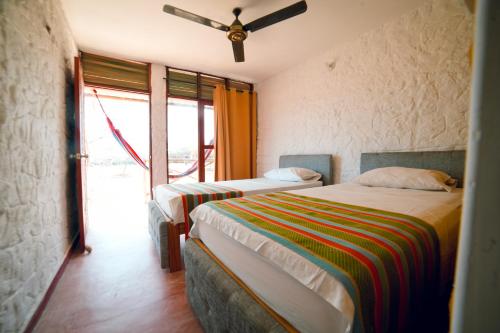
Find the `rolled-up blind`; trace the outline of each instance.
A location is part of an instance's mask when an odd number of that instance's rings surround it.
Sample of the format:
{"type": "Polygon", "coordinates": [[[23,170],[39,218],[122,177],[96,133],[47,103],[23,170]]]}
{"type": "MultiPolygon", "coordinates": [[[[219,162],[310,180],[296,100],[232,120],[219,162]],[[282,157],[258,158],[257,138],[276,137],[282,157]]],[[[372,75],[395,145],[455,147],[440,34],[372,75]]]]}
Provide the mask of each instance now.
{"type": "Polygon", "coordinates": [[[202,75],[200,76],[201,86],[201,97],[202,99],[213,100],[213,92],[215,88],[216,84],[224,84],[225,80],[222,78],[215,77],[206,75],[202,75]]]}
{"type": "Polygon", "coordinates": [[[83,78],[85,83],[91,85],[141,92],[150,92],[149,66],[145,63],[117,59],[86,53],[82,53],[81,57],[83,70],[83,78]]]}
{"type": "Polygon", "coordinates": [[[225,88],[229,88],[229,89],[233,88],[237,90],[246,91],[248,90],[249,92],[251,89],[251,85],[247,83],[233,80],[229,80],[228,84],[229,86],[225,88]]]}
{"type": "Polygon", "coordinates": [[[169,68],[167,73],[168,83],[168,92],[170,96],[179,97],[198,98],[197,83],[197,74],[193,72],[186,71],[174,69],[169,68]]]}

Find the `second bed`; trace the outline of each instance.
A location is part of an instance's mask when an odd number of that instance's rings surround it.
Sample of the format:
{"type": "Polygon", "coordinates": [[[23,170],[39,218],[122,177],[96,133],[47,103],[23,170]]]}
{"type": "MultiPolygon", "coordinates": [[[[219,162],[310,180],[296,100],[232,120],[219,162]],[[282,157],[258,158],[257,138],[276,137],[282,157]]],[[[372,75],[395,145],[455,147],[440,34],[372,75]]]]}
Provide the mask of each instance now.
{"type": "MultiPolygon", "coordinates": [[[[185,233],[185,219],[188,214],[186,198],[170,185],[159,185],[154,188],[154,200],[149,201],[149,231],[160,257],[160,264],[162,268],[167,268],[172,272],[181,269],[180,235],[185,233]]],[[[333,184],[333,168],[331,155],[323,154],[313,155],[284,155],[279,158],[279,168],[285,168],[296,167],[309,169],[321,174],[321,180],[289,181],[274,180],[263,178],[223,181],[210,184],[197,183],[186,185],[193,188],[215,186],[215,192],[218,188],[227,190],[229,196],[231,191],[236,191],[245,196],[279,191],[309,188],[333,184]]],[[[197,205],[196,201],[190,205],[197,205]]]]}

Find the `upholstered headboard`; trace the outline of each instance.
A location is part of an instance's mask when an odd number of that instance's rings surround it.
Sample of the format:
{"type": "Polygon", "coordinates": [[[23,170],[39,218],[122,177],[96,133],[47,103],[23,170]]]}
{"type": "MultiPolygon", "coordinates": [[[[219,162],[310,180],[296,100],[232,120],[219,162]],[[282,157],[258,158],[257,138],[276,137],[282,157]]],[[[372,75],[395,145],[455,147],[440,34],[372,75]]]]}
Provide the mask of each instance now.
{"type": "Polygon", "coordinates": [[[454,178],[458,180],[458,188],[463,186],[465,163],[465,151],[461,150],[455,151],[434,151],[412,152],[393,152],[371,153],[362,153],[361,158],[360,169],[361,173],[372,169],[384,167],[395,166],[439,170],[445,172],[454,178]]]}
{"type": "Polygon", "coordinates": [[[315,155],[284,155],[280,156],[279,161],[279,168],[296,167],[307,168],[315,171],[321,174],[322,176],[323,185],[329,185],[333,184],[333,163],[331,155],[323,154],[319,154],[315,155]]]}

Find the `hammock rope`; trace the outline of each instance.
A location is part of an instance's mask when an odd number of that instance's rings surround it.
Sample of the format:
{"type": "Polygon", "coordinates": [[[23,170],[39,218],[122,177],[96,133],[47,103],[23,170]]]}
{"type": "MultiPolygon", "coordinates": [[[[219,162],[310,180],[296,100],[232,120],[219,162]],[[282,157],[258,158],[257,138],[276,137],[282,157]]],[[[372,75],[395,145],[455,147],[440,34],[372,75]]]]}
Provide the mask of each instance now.
{"type": "Polygon", "coordinates": [[[115,127],[113,123],[104,109],[102,104],[95,88],[93,91],[98,102],[101,110],[106,118],[108,126],[113,136],[119,144],[137,164],[146,170],[149,170],[149,168],[145,162],[130,145],[125,139],[122,135],[120,131],[115,127]]]}

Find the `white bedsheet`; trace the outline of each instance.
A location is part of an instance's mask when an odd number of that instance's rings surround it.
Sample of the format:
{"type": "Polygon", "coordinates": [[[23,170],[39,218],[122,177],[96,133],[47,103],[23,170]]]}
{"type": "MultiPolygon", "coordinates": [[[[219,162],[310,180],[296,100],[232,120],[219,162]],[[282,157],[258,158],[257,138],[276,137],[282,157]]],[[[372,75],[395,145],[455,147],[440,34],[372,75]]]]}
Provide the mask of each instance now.
{"type": "MultiPolygon", "coordinates": [[[[322,181],[310,181],[296,182],[273,180],[265,178],[256,178],[254,179],[250,179],[226,181],[215,182],[215,184],[232,188],[239,191],[242,191],[244,195],[249,195],[267,193],[286,190],[301,189],[322,186],[322,181]]],[[[168,215],[172,220],[174,224],[184,223],[184,211],[181,196],[176,192],[169,190],[168,186],[164,185],[159,185],[154,188],[154,198],[166,215],[168,215]]]]}
{"type": "MultiPolygon", "coordinates": [[[[190,233],[191,237],[200,238],[215,255],[271,307],[299,330],[311,332],[349,332],[354,315],[354,308],[352,300],[342,284],[322,269],[292,251],[260,234],[256,233],[204,205],[200,205],[190,214],[195,223],[190,233]],[[308,292],[313,291],[314,298],[308,292]]],[[[348,183],[317,188],[289,191],[297,194],[406,214],[419,218],[434,226],[440,241],[442,281],[446,281],[449,276],[457,243],[458,231],[462,199],[462,189],[457,189],[450,193],[442,192],[369,187],[348,183]]]]}

